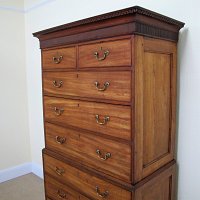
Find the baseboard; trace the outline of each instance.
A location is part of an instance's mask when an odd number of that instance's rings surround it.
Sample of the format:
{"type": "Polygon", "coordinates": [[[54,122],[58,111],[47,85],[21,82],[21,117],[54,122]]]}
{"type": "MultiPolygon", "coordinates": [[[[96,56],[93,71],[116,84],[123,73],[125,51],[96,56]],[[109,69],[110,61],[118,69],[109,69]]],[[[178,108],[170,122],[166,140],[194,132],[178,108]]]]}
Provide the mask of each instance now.
{"type": "Polygon", "coordinates": [[[41,165],[34,163],[32,163],[32,173],[33,173],[37,176],[43,179],[43,167],[42,169],[41,165]]]}
{"type": "Polygon", "coordinates": [[[41,166],[35,163],[24,163],[24,164],[9,168],[8,169],[0,170],[0,183],[16,178],[30,173],[34,173],[37,176],[41,178],[43,178],[43,170],[41,166]]]}

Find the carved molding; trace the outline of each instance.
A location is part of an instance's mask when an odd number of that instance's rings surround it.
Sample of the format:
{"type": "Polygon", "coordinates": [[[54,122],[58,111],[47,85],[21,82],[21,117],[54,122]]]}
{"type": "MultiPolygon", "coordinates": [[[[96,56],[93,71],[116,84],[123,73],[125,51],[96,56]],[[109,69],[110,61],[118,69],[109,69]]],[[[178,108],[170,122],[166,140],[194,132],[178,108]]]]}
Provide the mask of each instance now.
{"type": "Polygon", "coordinates": [[[132,7],[116,11],[100,15],[93,17],[88,18],[70,23],[59,26],[34,33],[33,35],[36,37],[40,36],[41,35],[51,33],[53,32],[71,28],[96,22],[104,21],[105,20],[114,18],[122,16],[139,14],[142,15],[154,18],[163,22],[170,23],[168,24],[174,25],[178,27],[178,29],[182,28],[184,25],[184,23],[168,17],[152,11],[146,9],[138,6],[133,6],[135,7],[132,7]]]}
{"type": "Polygon", "coordinates": [[[178,33],[176,32],[174,32],[166,30],[156,27],[145,24],[140,23],[136,23],[136,29],[134,33],[135,34],[143,35],[146,36],[144,35],[150,36],[156,38],[163,38],[173,41],[177,41],[178,39],[178,33]]]}

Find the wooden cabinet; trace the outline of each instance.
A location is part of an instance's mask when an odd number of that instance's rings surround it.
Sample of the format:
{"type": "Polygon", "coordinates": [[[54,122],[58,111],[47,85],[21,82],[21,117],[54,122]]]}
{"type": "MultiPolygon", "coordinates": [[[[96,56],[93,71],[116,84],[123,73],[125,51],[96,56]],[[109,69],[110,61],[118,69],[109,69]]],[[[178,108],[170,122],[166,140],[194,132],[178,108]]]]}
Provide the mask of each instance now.
{"type": "Polygon", "coordinates": [[[93,200],[107,199],[112,200],[175,200],[175,170],[176,166],[175,155],[176,103],[176,71],[177,45],[179,30],[185,25],[183,23],[137,6],[90,18],[42,31],[33,34],[39,38],[42,52],[43,99],[45,136],[45,147],[43,154],[46,199],[93,200]]]}

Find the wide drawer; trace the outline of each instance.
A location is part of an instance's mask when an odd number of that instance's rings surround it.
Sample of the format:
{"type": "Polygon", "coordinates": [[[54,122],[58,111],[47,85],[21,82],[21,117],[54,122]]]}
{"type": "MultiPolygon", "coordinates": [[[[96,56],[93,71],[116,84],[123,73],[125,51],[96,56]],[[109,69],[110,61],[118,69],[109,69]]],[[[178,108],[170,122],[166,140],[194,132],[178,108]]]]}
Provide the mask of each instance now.
{"type": "Polygon", "coordinates": [[[130,176],[131,170],[131,149],[130,145],[121,143],[100,137],[89,134],[84,134],[79,131],[72,130],[68,128],[64,128],[59,126],[48,123],[45,123],[45,130],[46,148],[73,159],[88,166],[92,167],[101,172],[115,177],[123,180],[127,182],[131,182],[130,180],[131,174],[130,176]]]}
{"type": "Polygon", "coordinates": [[[43,69],[72,69],[76,68],[76,51],[75,47],[70,47],[66,48],[62,48],[49,50],[42,50],[42,55],[43,69]]]}
{"type": "Polygon", "coordinates": [[[123,106],[107,104],[75,100],[59,98],[50,97],[44,96],[44,106],[45,120],[51,122],[56,123],[60,123],[64,125],[68,125],[72,126],[77,127],[91,131],[105,134],[124,139],[130,140],[131,130],[131,110],[130,106],[123,106]]]}
{"type": "Polygon", "coordinates": [[[119,72],[63,72],[43,72],[43,87],[44,93],[48,93],[58,95],[63,95],[76,96],[94,98],[114,100],[121,101],[130,101],[131,95],[131,73],[127,71],[123,71],[119,72]]]}
{"type": "Polygon", "coordinates": [[[78,63],[78,67],[82,68],[95,67],[100,67],[121,66],[131,66],[131,40],[129,39],[126,39],[122,40],[112,41],[106,42],[102,42],[91,44],[83,45],[79,46],[78,53],[79,59],[78,63]]]}
{"type": "Polygon", "coordinates": [[[112,200],[123,200],[121,199],[131,200],[131,192],[125,190],[108,182],[82,171],[63,162],[47,155],[43,153],[44,163],[44,167],[45,173],[46,173],[57,179],[67,185],[84,194],[92,199],[101,200],[103,196],[105,199],[112,200]]]}
{"type": "Polygon", "coordinates": [[[89,200],[88,198],[84,197],[76,191],[65,185],[57,181],[53,178],[49,177],[51,176],[46,175],[45,178],[45,187],[46,195],[51,198],[55,200],[65,199],[70,200],[78,200],[82,199],[89,200]]]}

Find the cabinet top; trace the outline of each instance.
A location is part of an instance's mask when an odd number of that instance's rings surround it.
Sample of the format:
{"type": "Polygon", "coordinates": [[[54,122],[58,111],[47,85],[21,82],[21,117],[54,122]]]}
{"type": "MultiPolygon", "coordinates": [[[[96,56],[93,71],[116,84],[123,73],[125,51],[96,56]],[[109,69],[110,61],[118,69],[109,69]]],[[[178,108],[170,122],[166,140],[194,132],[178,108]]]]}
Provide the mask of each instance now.
{"type": "MultiPolygon", "coordinates": [[[[116,26],[122,24],[126,24],[130,26],[132,24],[132,32],[127,34],[137,34],[161,38],[174,41],[178,41],[178,35],[172,33],[178,33],[180,29],[184,26],[184,23],[166,16],[160,14],[138,6],[134,6],[128,8],[111,12],[88,18],[73,22],[51,28],[41,31],[33,33],[33,35],[41,40],[44,40],[57,37],[62,37],[66,35],[71,35],[79,33],[107,27],[112,26],[116,26]],[[156,28],[156,33],[154,32],[156,28]]],[[[123,33],[126,34],[128,33],[123,33]]]]}

